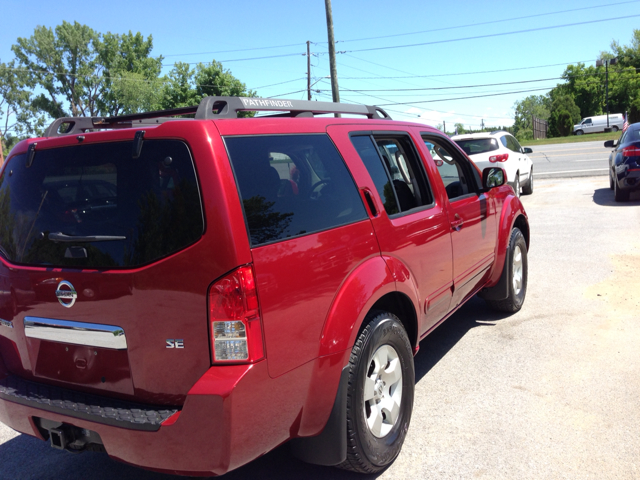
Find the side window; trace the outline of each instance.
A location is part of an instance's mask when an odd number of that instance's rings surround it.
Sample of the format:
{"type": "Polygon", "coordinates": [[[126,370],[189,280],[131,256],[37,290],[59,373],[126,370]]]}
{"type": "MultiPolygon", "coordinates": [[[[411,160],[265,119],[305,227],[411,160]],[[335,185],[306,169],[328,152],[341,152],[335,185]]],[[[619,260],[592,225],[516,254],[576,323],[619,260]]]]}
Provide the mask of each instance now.
{"type": "Polygon", "coordinates": [[[512,139],[514,146],[516,150],[515,151],[519,153],[522,151],[522,147],[521,146],[515,137],[511,136],[509,137],[512,139]]]}
{"type": "Polygon", "coordinates": [[[442,139],[428,136],[422,136],[425,144],[436,164],[439,173],[443,181],[448,198],[453,201],[455,199],[475,192],[477,188],[477,178],[474,169],[464,157],[458,153],[454,146],[442,139]]]}
{"type": "Polygon", "coordinates": [[[384,204],[387,214],[392,215],[400,212],[404,212],[433,203],[433,196],[425,173],[413,144],[407,135],[377,135],[371,136],[353,136],[352,141],[371,177],[384,204]]]}
{"type": "Polygon", "coordinates": [[[283,135],[270,136],[225,137],[225,142],[234,172],[243,206],[252,246],[260,245],[320,231],[366,219],[367,215],[355,184],[336,148],[326,135],[283,135]]]}
{"type": "Polygon", "coordinates": [[[509,135],[507,135],[503,138],[506,138],[507,144],[507,148],[512,151],[520,154],[520,150],[519,145],[513,136],[509,135]]]}
{"type": "Polygon", "coordinates": [[[582,123],[585,124],[592,124],[592,120],[593,119],[589,118],[587,119],[582,123]]]}
{"type": "Polygon", "coordinates": [[[507,136],[506,135],[501,137],[500,136],[500,140],[503,146],[507,148],[508,148],[507,136]]]}

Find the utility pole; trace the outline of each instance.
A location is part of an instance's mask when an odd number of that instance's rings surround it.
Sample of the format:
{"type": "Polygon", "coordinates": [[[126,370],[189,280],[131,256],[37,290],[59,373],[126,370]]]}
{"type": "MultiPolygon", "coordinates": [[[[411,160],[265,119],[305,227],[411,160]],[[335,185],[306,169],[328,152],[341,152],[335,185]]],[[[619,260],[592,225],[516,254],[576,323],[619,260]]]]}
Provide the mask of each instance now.
{"type": "Polygon", "coordinates": [[[604,62],[606,75],[605,79],[606,97],[607,121],[607,131],[611,131],[609,129],[610,126],[609,121],[609,112],[608,89],[608,66],[617,64],[618,60],[617,57],[612,59],[600,60],[596,60],[596,66],[602,66],[604,62]]]}
{"type": "Polygon", "coordinates": [[[443,130],[446,135],[446,121],[443,120],[443,130]]]}
{"type": "MultiPolygon", "coordinates": [[[[325,0],[326,15],[328,35],[328,42],[330,62],[330,70],[332,93],[333,102],[340,102],[335,55],[335,45],[333,29],[333,25],[331,4],[331,0],[325,0]]],[[[339,114],[335,115],[339,117],[339,114]]]]}
{"type": "Polygon", "coordinates": [[[308,98],[309,102],[312,98],[311,97],[311,88],[310,67],[310,41],[306,41],[307,47],[307,84],[308,98]]]}

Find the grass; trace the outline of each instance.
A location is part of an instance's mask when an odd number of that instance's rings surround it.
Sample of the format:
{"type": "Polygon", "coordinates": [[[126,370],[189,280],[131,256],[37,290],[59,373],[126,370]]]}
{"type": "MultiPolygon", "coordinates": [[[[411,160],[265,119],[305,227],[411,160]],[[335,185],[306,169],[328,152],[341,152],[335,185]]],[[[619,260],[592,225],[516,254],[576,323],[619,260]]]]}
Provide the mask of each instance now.
{"type": "Polygon", "coordinates": [[[596,141],[618,140],[622,132],[610,132],[608,133],[603,133],[579,135],[573,135],[565,137],[559,137],[526,141],[520,142],[522,146],[530,146],[554,144],[577,143],[596,141]]]}

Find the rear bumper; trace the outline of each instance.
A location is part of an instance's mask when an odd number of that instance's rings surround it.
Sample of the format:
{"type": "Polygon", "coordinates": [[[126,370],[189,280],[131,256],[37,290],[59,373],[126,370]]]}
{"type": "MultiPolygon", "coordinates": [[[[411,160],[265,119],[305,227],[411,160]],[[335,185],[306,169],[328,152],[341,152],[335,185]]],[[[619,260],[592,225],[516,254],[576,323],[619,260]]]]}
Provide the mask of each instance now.
{"type": "MultiPolygon", "coordinates": [[[[0,398],[0,421],[15,430],[45,440],[37,426],[41,419],[89,430],[98,434],[109,456],[120,461],[158,472],[196,476],[221,475],[254,459],[293,437],[318,434],[326,422],[334,400],[344,356],[342,352],[330,357],[317,359],[275,379],[269,376],[266,361],[251,365],[228,366],[209,369],[191,389],[179,414],[172,416],[155,431],[149,431],[104,424],[0,398]],[[311,395],[317,388],[318,379],[324,385],[322,395],[311,395]]],[[[0,358],[0,377],[4,376],[0,358]]]]}
{"type": "Polygon", "coordinates": [[[618,188],[622,190],[633,191],[640,190],[640,169],[627,169],[623,167],[617,167],[615,176],[618,184],[618,188]]]}

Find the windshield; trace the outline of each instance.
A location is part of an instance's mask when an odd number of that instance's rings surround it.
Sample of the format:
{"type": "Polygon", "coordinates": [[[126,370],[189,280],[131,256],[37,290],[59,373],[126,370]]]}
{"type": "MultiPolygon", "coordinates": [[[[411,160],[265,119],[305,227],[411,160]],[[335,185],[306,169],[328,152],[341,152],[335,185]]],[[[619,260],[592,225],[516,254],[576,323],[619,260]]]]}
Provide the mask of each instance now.
{"type": "Polygon", "coordinates": [[[27,167],[26,154],[16,156],[9,161],[0,179],[0,253],[11,262],[33,265],[113,268],[142,265],[174,252],[201,238],[204,226],[201,205],[194,168],[189,150],[183,142],[172,140],[150,140],[144,142],[140,158],[132,159],[132,142],[93,144],[36,151],[31,165],[27,167]]]}
{"type": "Polygon", "coordinates": [[[471,155],[489,152],[499,149],[497,141],[493,138],[482,138],[480,139],[456,140],[456,142],[463,150],[467,155],[471,155]]]}

